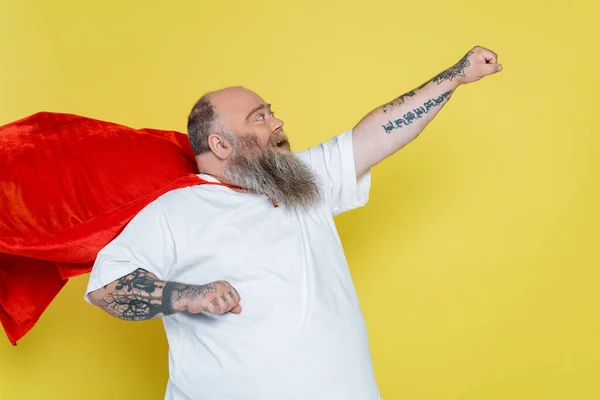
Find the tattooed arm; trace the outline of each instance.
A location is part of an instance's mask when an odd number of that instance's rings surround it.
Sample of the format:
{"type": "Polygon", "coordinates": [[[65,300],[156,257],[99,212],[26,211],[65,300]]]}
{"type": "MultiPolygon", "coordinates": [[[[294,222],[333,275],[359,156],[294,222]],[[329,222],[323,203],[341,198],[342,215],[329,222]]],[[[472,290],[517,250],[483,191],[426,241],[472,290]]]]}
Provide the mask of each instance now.
{"type": "Polygon", "coordinates": [[[372,167],[399,150],[417,137],[448,101],[459,85],[475,81],[501,70],[501,66],[497,63],[497,55],[491,51],[481,47],[474,47],[455,65],[439,74],[419,87],[372,111],[359,122],[353,129],[353,138],[355,166],[357,178],[361,176],[372,167]]]}
{"type": "Polygon", "coordinates": [[[90,293],[89,298],[91,303],[118,318],[130,321],[137,321],[163,317],[178,312],[186,311],[191,313],[208,312],[212,314],[222,314],[228,312],[241,313],[240,297],[237,291],[227,281],[219,281],[201,285],[190,285],[173,282],[160,281],[154,274],[142,269],[138,269],[104,287],[90,293]]]}

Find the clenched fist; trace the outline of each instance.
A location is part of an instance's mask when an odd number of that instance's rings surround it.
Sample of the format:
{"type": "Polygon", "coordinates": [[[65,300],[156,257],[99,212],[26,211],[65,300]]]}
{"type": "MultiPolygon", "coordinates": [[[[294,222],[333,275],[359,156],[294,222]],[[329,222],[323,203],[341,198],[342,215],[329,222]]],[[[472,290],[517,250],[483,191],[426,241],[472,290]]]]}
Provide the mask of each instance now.
{"type": "Polygon", "coordinates": [[[455,79],[459,82],[464,84],[480,80],[482,78],[496,73],[502,70],[502,66],[498,62],[498,58],[497,54],[488,49],[478,46],[472,49],[456,64],[452,67],[438,75],[434,80],[438,81],[455,79]]]}
{"type": "Polygon", "coordinates": [[[218,281],[204,285],[191,287],[187,288],[184,298],[185,308],[188,312],[193,313],[207,312],[211,314],[218,315],[230,312],[237,314],[241,313],[242,309],[240,305],[240,296],[235,288],[226,281],[218,281]]]}

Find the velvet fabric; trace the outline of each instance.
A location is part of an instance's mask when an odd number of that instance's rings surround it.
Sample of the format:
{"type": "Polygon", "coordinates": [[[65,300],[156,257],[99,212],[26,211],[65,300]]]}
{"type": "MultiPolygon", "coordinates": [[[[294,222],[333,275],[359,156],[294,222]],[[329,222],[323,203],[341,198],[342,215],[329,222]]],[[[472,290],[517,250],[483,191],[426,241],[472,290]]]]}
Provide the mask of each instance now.
{"type": "Polygon", "coordinates": [[[11,343],[16,344],[37,322],[47,307],[70,278],[90,271],[99,250],[112,240],[141,209],[161,195],[172,190],[205,182],[199,178],[195,159],[185,134],[173,131],[150,129],[136,129],[113,123],[71,114],[40,112],[0,127],[0,320],[11,343]]]}

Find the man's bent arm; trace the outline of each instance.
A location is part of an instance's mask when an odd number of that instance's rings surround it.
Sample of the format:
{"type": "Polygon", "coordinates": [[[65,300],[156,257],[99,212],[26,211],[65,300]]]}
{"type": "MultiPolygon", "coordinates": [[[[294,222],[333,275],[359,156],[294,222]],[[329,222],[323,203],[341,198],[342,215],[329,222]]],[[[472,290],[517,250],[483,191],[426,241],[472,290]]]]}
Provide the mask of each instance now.
{"type": "Polygon", "coordinates": [[[110,314],[121,319],[131,321],[140,321],[164,317],[177,312],[188,311],[194,313],[205,311],[215,314],[221,314],[228,311],[239,312],[239,293],[225,281],[219,281],[202,285],[191,285],[174,282],[166,282],[159,279],[153,274],[143,269],[138,269],[89,294],[90,302],[110,314]]]}
{"type": "Polygon", "coordinates": [[[472,82],[480,79],[485,76],[498,72],[501,68],[497,62],[497,55],[489,50],[479,47],[475,47],[470,51],[455,65],[439,74],[419,87],[372,111],[361,120],[353,129],[353,143],[356,174],[357,178],[361,176],[372,167],[399,150],[416,138],[439,112],[448,101],[460,84],[472,82]]]}

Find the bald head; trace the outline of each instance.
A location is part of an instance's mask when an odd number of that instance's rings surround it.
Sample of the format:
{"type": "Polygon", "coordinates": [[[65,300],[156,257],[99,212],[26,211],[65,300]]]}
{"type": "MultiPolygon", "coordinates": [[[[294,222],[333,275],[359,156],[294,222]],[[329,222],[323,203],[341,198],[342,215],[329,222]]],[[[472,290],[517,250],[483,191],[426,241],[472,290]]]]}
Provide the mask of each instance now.
{"type": "Polygon", "coordinates": [[[258,137],[261,142],[266,143],[274,136],[277,141],[287,140],[282,130],[284,121],[274,118],[270,105],[255,92],[239,86],[234,86],[208,93],[202,96],[193,107],[188,119],[188,136],[192,149],[197,156],[211,150],[209,139],[211,134],[233,133],[240,136],[254,135],[258,137]]]}
{"type": "Polygon", "coordinates": [[[252,91],[242,87],[237,86],[235,87],[230,87],[215,91],[208,94],[209,100],[218,114],[225,118],[225,123],[231,122],[232,117],[238,114],[242,114],[254,105],[266,103],[259,95],[252,91]]]}

